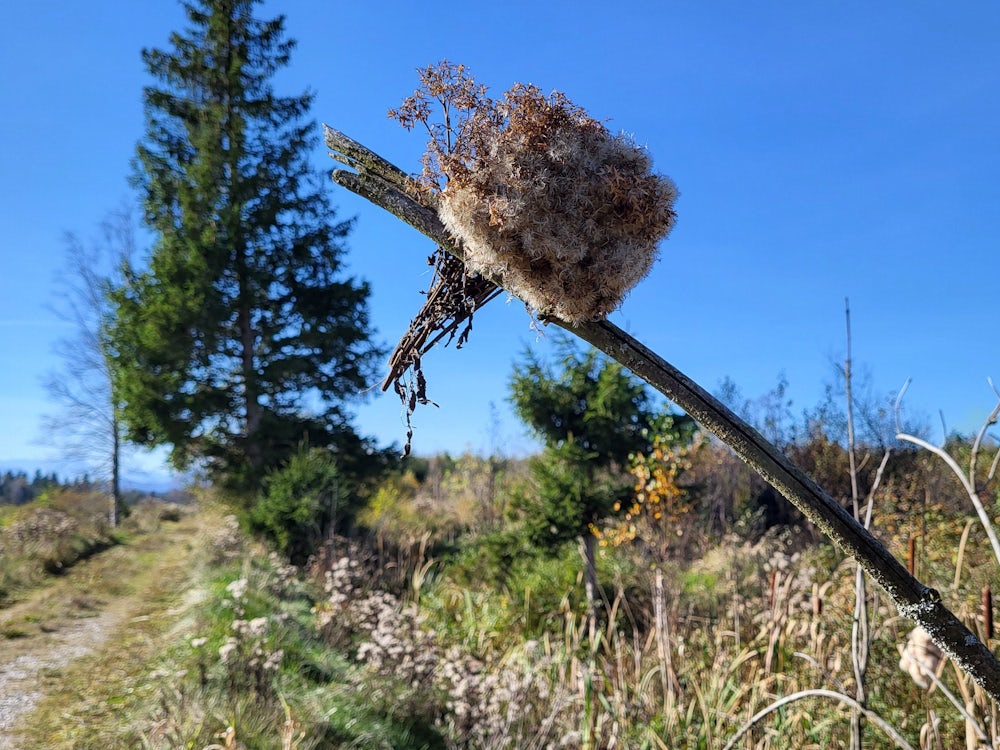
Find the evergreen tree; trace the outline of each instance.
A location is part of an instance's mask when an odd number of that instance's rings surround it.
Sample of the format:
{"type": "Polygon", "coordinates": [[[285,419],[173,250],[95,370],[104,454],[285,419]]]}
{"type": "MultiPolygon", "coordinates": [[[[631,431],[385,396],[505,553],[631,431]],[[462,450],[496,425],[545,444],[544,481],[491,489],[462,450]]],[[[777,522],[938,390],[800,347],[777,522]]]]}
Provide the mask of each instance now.
{"type": "Polygon", "coordinates": [[[301,444],[331,447],[345,465],[365,459],[373,448],[354,432],[346,402],[364,389],[382,352],[372,344],[367,309],[368,285],[344,276],[341,259],[351,222],[336,221],[321,180],[306,158],[319,137],[314,123],[305,121],[313,95],[279,96],[273,92],[270,77],[289,62],[294,43],[284,38],[284,19],[258,20],[252,11],[259,0],[194,0],[184,3],[190,27],[170,35],[171,50],[143,50],[144,63],[157,84],[144,89],[148,128],[137,152],[135,182],[142,195],[146,223],[157,236],[147,270],[128,269],[125,284],[113,295],[118,308],[112,339],[123,362],[121,387],[127,436],[146,446],[169,445],[175,466],[203,465],[214,478],[242,490],[257,489],[268,470],[283,465],[301,444]]]}
{"type": "Polygon", "coordinates": [[[650,451],[654,431],[670,431],[677,442],[690,439],[695,425],[689,417],[662,413],[649,399],[646,387],[619,364],[602,357],[594,348],[580,353],[565,338],[559,344],[562,353],[559,372],[528,351],[523,362],[516,364],[510,381],[511,400],[517,414],[545,444],[545,451],[529,463],[538,497],[524,504],[526,531],[532,543],[550,548],[578,538],[585,566],[588,604],[593,618],[597,584],[593,528],[613,513],[614,504],[628,498],[633,482],[626,472],[630,454],[650,451]]]}

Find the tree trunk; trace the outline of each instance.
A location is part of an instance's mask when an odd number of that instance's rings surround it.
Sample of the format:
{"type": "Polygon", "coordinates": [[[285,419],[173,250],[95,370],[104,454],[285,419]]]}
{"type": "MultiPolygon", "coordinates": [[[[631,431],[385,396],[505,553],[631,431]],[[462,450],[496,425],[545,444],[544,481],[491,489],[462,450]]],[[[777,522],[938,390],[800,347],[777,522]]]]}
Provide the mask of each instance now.
{"type": "Polygon", "coordinates": [[[241,350],[241,367],[244,384],[246,453],[249,464],[255,470],[254,475],[263,465],[263,453],[259,438],[259,434],[262,417],[262,411],[259,401],[260,396],[254,364],[254,354],[255,334],[252,326],[250,305],[242,302],[240,309],[238,326],[240,330],[241,350]]]}
{"type": "Polygon", "coordinates": [[[112,442],[111,465],[111,495],[110,524],[112,528],[116,528],[121,521],[123,501],[120,483],[120,427],[116,408],[112,405],[112,442]]]}

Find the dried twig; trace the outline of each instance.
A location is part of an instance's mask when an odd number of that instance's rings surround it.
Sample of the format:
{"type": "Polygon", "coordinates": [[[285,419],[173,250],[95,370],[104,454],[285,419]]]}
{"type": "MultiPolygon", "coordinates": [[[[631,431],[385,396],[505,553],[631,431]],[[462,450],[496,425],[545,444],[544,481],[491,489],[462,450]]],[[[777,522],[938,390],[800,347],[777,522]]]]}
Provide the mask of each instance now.
{"type": "MultiPolygon", "coordinates": [[[[932,639],[995,700],[1000,701],[1000,662],[953,613],[944,606],[937,591],[919,582],[876,538],[761,435],[701,387],[627,333],[606,320],[582,323],[575,326],[553,320],[549,321],[586,340],[653,386],[726,444],[797,507],[839,547],[854,558],[891,598],[902,615],[916,621],[932,639]]],[[[395,214],[455,257],[462,257],[462,248],[446,230],[433,209],[414,197],[407,183],[394,182],[393,177],[402,172],[351,139],[327,127],[327,145],[339,153],[341,162],[358,166],[358,173],[338,169],[332,174],[335,182],[395,214]]]]}
{"type": "MultiPolygon", "coordinates": [[[[427,396],[426,381],[422,368],[422,356],[443,339],[445,346],[457,338],[456,348],[461,348],[471,333],[474,313],[502,292],[498,285],[481,275],[467,273],[461,259],[439,247],[428,259],[428,264],[434,267],[434,274],[424,303],[389,357],[389,371],[382,384],[383,392],[392,387],[403,403],[406,416],[407,428],[404,456],[409,453],[413,434],[411,417],[417,405],[435,404],[427,396]]],[[[412,209],[418,206],[427,212],[419,221],[434,222],[437,216],[438,194],[425,187],[373,152],[335,130],[327,128],[327,143],[335,160],[355,169],[356,173],[342,172],[342,177],[352,185],[348,188],[399,215],[395,207],[409,206],[410,224],[415,218],[412,209]]]]}

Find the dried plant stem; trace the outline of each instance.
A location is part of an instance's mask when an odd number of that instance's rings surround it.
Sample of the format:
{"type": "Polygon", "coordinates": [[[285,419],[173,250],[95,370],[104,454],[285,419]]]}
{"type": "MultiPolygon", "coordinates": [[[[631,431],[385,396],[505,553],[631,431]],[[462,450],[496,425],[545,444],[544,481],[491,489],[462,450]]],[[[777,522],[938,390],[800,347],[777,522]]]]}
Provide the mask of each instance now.
{"type": "Polygon", "coordinates": [[[969,519],[966,523],[960,538],[956,560],[955,571],[955,575],[952,588],[953,591],[957,591],[960,583],[961,574],[964,564],[965,551],[971,529],[975,523],[975,519],[969,519]]]}
{"type": "MultiPolygon", "coordinates": [[[[897,439],[911,443],[928,451],[939,457],[952,471],[961,483],[975,509],[991,545],[996,560],[1000,565],[1000,543],[992,521],[978,494],[983,488],[976,485],[976,459],[980,443],[987,429],[996,422],[1000,409],[1000,395],[998,395],[998,403],[985,422],[974,444],[968,474],[966,474],[952,456],[942,447],[934,445],[916,436],[898,430],[897,439]]],[[[901,402],[909,383],[908,379],[898,394],[896,403],[897,425],[899,424],[899,410],[901,402]]],[[[987,481],[992,478],[995,468],[991,468],[987,481]]]]}
{"type": "MultiPolygon", "coordinates": [[[[924,674],[934,685],[955,707],[967,723],[967,727],[971,724],[972,730],[983,742],[990,742],[981,725],[962,703],[947,687],[931,665],[905,652],[902,647],[898,647],[901,657],[913,662],[921,668],[924,674]]],[[[964,690],[964,680],[959,679],[958,684],[964,690]]]]}
{"type": "Polygon", "coordinates": [[[836,686],[838,692],[846,694],[847,690],[843,683],[836,676],[831,673],[814,657],[803,652],[793,652],[793,656],[803,659],[811,665],[827,679],[836,686]]]}
{"type": "Polygon", "coordinates": [[[997,396],[998,402],[983,424],[974,441],[969,464],[969,482],[977,491],[985,488],[995,474],[1000,456],[1000,450],[995,456],[991,467],[982,485],[976,485],[976,475],[978,454],[984,437],[991,426],[995,425],[1000,417],[1000,393],[994,385],[991,379],[987,379],[990,386],[997,396]]]}
{"type": "MultiPolygon", "coordinates": [[[[630,335],[606,320],[572,325],[553,320],[549,321],[590,343],[646,381],[730,447],[743,460],[784,495],[847,554],[851,555],[891,598],[902,615],[919,623],[940,647],[995,700],[1000,701],[1000,662],[942,602],[937,591],[922,584],[860,523],[756,431],[705,390],[630,335]]],[[[327,144],[343,157],[338,160],[359,168],[358,174],[339,169],[333,172],[334,181],[384,208],[422,233],[442,248],[460,257],[462,247],[450,236],[432,208],[414,198],[408,188],[394,180],[401,171],[378,157],[371,158],[372,152],[331,128],[327,128],[327,144]]]]}
{"type": "Polygon", "coordinates": [[[810,697],[820,697],[834,699],[846,704],[855,710],[859,711],[873,724],[879,727],[898,747],[907,750],[914,749],[896,730],[877,714],[865,708],[852,698],[842,693],[823,689],[811,689],[794,693],[777,700],[751,717],[729,741],[723,750],[730,750],[735,747],[740,739],[757,723],[771,713],[791,703],[810,697]]]}
{"type": "MultiPolygon", "coordinates": [[[[851,646],[852,664],[855,677],[855,698],[862,709],[866,706],[866,679],[870,649],[869,616],[865,575],[859,564],[855,576],[855,606],[852,624],[851,646]]],[[[849,471],[852,493],[852,507],[855,520],[860,522],[860,507],[853,408],[852,351],[852,339],[849,300],[845,299],[846,339],[847,352],[844,371],[848,440],[849,471]]],[[[861,709],[853,708],[850,729],[850,750],[863,750],[863,714],[861,709]]],[[[869,529],[874,496],[872,491],[869,498],[864,528],[869,529]]],[[[887,452],[883,466],[888,459],[887,452]]]]}

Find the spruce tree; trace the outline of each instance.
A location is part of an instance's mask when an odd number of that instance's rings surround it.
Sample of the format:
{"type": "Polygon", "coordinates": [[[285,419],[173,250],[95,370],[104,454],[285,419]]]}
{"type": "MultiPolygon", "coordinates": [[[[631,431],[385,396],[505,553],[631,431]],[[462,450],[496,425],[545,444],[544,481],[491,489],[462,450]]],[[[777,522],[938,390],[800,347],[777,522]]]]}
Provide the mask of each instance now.
{"type": "Polygon", "coordinates": [[[127,281],[113,296],[118,308],[112,336],[123,363],[121,389],[128,436],[143,446],[169,446],[176,467],[204,466],[212,477],[244,490],[255,490],[268,470],[283,465],[301,444],[333,448],[348,473],[373,450],[353,429],[348,403],[368,385],[381,352],[373,343],[367,310],[368,285],[343,275],[342,258],[350,221],[338,221],[326,195],[322,177],[309,163],[308,154],[319,142],[315,123],[306,119],[314,95],[277,96],[270,78],[289,62],[294,42],[284,37],[284,17],[261,21],[253,15],[257,0],[194,0],[184,3],[189,26],[170,35],[169,50],[143,50],[143,59],[155,84],[143,90],[148,127],[136,153],[134,183],[142,195],[145,221],[156,237],[147,269],[128,269],[127,281]]]}
{"type": "Polygon", "coordinates": [[[650,401],[646,387],[620,364],[601,356],[594,348],[579,352],[567,338],[556,341],[561,355],[558,372],[527,350],[523,361],[515,364],[510,380],[511,402],[517,414],[545,445],[544,451],[529,462],[537,497],[521,499],[527,538],[537,546],[553,549],[573,539],[579,540],[583,559],[589,614],[593,622],[598,587],[593,529],[614,513],[615,504],[628,499],[635,482],[626,472],[631,454],[649,452],[656,431],[668,433],[678,443],[689,441],[695,424],[688,416],[671,414],[650,401]]]}

